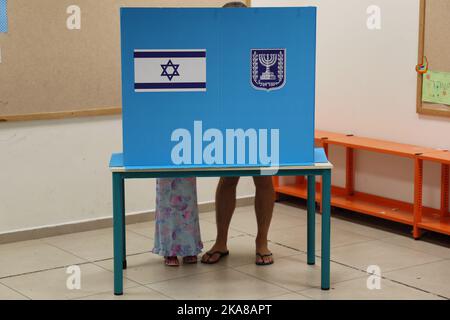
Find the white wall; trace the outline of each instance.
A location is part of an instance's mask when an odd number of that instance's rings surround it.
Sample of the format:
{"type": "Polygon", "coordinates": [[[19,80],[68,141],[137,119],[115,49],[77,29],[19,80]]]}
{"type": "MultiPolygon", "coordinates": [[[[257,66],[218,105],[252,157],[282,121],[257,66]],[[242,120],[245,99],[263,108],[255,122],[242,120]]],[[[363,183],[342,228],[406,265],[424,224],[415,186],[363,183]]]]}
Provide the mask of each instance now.
{"type": "MultiPolygon", "coordinates": [[[[102,117],[47,121],[0,123],[0,233],[23,229],[108,217],[112,217],[111,182],[111,174],[107,168],[111,152],[121,152],[121,119],[118,115],[109,117],[102,117]]],[[[155,196],[154,180],[128,180],[126,186],[127,212],[147,211],[154,208],[155,196]]],[[[198,190],[199,202],[213,201],[217,178],[203,178],[198,180],[198,190]]],[[[252,179],[245,178],[239,185],[238,196],[254,195],[252,179]]]]}
{"type": "MultiPolygon", "coordinates": [[[[415,66],[417,62],[419,14],[419,0],[256,0],[252,0],[252,7],[277,6],[318,6],[317,84],[316,127],[321,129],[437,148],[450,148],[450,118],[440,118],[420,116],[416,113],[416,79],[415,66]],[[377,5],[381,8],[382,30],[370,31],[366,25],[368,15],[365,10],[371,5],[377,5]]],[[[355,183],[358,190],[377,194],[411,202],[413,198],[412,180],[413,166],[411,161],[390,156],[364,152],[357,152],[357,174],[355,183]]],[[[440,180],[439,165],[425,164],[424,203],[439,208],[439,192],[440,180]]],[[[344,179],[345,152],[339,148],[330,148],[331,159],[336,166],[332,182],[342,186],[344,179]]]]}

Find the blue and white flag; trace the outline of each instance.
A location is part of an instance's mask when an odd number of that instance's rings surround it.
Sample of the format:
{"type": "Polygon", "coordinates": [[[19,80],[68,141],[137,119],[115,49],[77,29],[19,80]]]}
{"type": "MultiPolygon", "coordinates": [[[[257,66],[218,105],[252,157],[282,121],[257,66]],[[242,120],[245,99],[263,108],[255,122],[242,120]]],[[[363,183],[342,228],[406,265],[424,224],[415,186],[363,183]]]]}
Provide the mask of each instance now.
{"type": "Polygon", "coordinates": [[[4,33],[8,32],[8,27],[7,8],[7,0],[0,0],[0,33],[4,33]]]}
{"type": "Polygon", "coordinates": [[[135,78],[135,92],[162,92],[201,91],[206,91],[206,50],[174,50],[134,50],[134,56],[135,78]]]}

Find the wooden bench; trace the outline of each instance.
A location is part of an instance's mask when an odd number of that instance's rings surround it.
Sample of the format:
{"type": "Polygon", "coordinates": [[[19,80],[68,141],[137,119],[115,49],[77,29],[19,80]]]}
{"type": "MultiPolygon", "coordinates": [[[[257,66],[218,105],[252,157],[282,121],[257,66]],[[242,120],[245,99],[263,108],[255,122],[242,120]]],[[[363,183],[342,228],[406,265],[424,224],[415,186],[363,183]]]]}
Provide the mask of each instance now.
{"type": "MultiPolygon", "coordinates": [[[[449,200],[449,176],[450,152],[424,147],[361,137],[338,133],[317,130],[315,134],[316,144],[323,146],[327,155],[329,145],[337,145],[346,149],[345,187],[332,186],[331,202],[332,206],[370,215],[408,225],[413,226],[413,235],[416,239],[420,237],[422,229],[429,230],[450,235],[449,200]],[[363,150],[385,154],[389,154],[414,160],[414,198],[412,202],[406,202],[361,192],[355,190],[354,182],[355,168],[354,163],[354,150],[363,150]],[[423,160],[440,163],[442,167],[441,208],[439,209],[424,207],[422,201],[423,160]]],[[[307,184],[305,178],[297,177],[294,183],[280,184],[279,177],[274,177],[274,184],[277,196],[283,194],[305,199],[307,195],[307,184]]],[[[316,187],[316,200],[320,203],[321,196],[320,191],[320,182],[316,187]]]]}

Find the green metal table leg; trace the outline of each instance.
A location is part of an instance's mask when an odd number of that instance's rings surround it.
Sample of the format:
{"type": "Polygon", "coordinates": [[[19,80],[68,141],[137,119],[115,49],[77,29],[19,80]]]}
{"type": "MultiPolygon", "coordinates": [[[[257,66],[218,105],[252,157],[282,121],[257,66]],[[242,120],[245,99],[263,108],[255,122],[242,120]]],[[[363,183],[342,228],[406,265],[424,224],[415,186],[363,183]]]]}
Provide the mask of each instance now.
{"type": "Polygon", "coordinates": [[[123,268],[123,269],[127,269],[126,242],[126,230],[125,203],[125,179],[122,179],[121,183],[122,185],[121,189],[122,188],[121,192],[122,196],[122,202],[123,222],[122,227],[123,229],[122,234],[123,234],[122,238],[123,244],[123,254],[122,259],[123,257],[123,264],[122,262],[123,268]]]}
{"type": "Polygon", "coordinates": [[[322,290],[330,290],[330,216],[331,206],[330,202],[331,198],[331,170],[325,170],[322,176],[322,239],[321,244],[322,248],[321,253],[321,286],[322,290]]]}
{"type": "Polygon", "coordinates": [[[124,182],[123,184],[124,179],[120,173],[113,173],[113,225],[114,233],[113,231],[114,243],[114,295],[123,295],[123,264],[124,242],[123,244],[124,236],[124,212],[123,214],[124,202],[123,196],[124,182]]]}
{"type": "Polygon", "coordinates": [[[315,176],[310,174],[307,178],[308,187],[307,192],[307,262],[310,266],[315,264],[315,214],[316,210],[315,203],[315,176]]]}

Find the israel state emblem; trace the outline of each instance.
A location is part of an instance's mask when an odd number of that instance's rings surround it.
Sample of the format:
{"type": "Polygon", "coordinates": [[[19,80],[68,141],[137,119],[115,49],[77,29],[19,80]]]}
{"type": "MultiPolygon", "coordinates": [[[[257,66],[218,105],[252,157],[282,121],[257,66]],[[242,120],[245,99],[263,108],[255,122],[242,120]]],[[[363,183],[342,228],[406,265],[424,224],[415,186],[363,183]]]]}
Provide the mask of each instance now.
{"type": "Polygon", "coordinates": [[[251,80],[253,88],[260,90],[273,90],[280,89],[285,85],[286,79],[286,49],[251,49],[251,80]]]}

